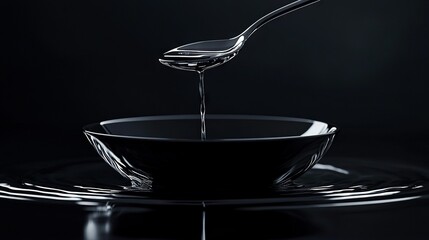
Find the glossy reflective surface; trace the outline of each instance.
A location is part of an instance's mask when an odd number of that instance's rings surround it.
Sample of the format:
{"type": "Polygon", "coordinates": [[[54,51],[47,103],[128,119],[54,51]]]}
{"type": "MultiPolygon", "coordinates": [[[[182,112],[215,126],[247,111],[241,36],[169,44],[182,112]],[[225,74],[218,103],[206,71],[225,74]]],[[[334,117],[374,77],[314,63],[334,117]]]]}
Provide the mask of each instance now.
{"type": "Polygon", "coordinates": [[[136,189],[101,162],[96,159],[78,159],[62,160],[56,163],[51,162],[42,167],[42,163],[3,168],[0,176],[0,198],[19,200],[42,201],[75,204],[86,206],[104,206],[109,203],[118,206],[196,206],[245,206],[260,207],[264,209],[298,209],[344,207],[389,204],[429,198],[429,173],[427,169],[420,169],[400,164],[379,164],[377,159],[327,158],[323,164],[318,164],[304,175],[292,184],[278,187],[275,192],[265,193],[256,192],[237,195],[220,195],[203,198],[190,198],[185,195],[173,195],[157,194],[148,189],[136,189]]]}
{"type": "Polygon", "coordinates": [[[208,115],[206,119],[207,137],[204,141],[200,137],[200,115],[177,115],[133,118],[107,121],[85,127],[85,134],[98,153],[106,162],[123,176],[131,181],[134,186],[159,192],[179,193],[183,195],[194,195],[206,196],[214,194],[230,194],[260,191],[270,191],[278,185],[283,185],[300,176],[320,160],[329,148],[338,129],[325,123],[303,119],[279,117],[236,115],[208,115]]]}

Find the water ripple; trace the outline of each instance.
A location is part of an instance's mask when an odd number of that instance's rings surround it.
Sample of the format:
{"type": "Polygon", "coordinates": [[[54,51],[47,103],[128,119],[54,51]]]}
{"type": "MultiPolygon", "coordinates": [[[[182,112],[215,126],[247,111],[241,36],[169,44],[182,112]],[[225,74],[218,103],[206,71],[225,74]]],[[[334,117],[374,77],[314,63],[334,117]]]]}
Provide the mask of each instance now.
{"type": "Polygon", "coordinates": [[[107,203],[125,205],[200,205],[202,201],[206,205],[244,205],[273,206],[287,208],[333,207],[358,206],[376,204],[384,204],[425,198],[429,197],[429,175],[426,170],[403,165],[387,164],[381,164],[375,160],[350,159],[342,158],[325,158],[322,164],[317,164],[308,172],[292,184],[282,185],[271,193],[257,194],[246,196],[225,198],[193,199],[181,198],[177,196],[161,196],[153,194],[150,188],[135,188],[129,182],[110,170],[107,165],[98,159],[77,159],[65,161],[40,164],[32,164],[8,167],[3,167],[0,174],[0,198],[31,201],[45,201],[61,203],[69,203],[87,206],[101,206],[107,203]],[[19,173],[29,173],[24,175],[19,173]]]}

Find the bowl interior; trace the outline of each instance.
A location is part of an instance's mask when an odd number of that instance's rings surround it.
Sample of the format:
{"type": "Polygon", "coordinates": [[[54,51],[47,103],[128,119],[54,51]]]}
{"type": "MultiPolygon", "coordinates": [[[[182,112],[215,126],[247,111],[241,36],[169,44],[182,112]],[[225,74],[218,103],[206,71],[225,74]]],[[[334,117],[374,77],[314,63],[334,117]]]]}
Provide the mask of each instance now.
{"type": "MultiPolygon", "coordinates": [[[[207,140],[249,140],[260,139],[283,138],[311,136],[329,133],[328,132],[330,128],[326,123],[311,120],[294,118],[267,116],[233,115],[207,115],[206,120],[207,136],[207,140]]],[[[156,116],[128,118],[104,121],[98,124],[87,125],[84,129],[87,131],[98,134],[102,134],[121,137],[174,140],[200,140],[200,115],[171,115],[169,116],[156,116]]]]}

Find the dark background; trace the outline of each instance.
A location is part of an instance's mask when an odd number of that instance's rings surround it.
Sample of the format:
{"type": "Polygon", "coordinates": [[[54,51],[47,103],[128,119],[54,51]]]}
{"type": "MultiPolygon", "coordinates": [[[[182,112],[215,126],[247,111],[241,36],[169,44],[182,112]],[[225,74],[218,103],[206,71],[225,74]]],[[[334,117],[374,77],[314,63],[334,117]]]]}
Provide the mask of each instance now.
{"type": "MultiPolygon", "coordinates": [[[[258,18],[290,1],[271,0],[267,1],[93,1],[9,1],[1,3],[1,18],[2,25],[0,102],[1,110],[1,131],[13,141],[23,141],[37,134],[39,140],[51,140],[68,153],[77,155],[91,153],[81,133],[81,127],[88,123],[115,118],[145,115],[198,113],[199,104],[197,74],[170,69],[160,64],[157,60],[163,52],[179,45],[200,40],[226,38],[237,35],[258,18]]],[[[405,143],[427,141],[429,134],[429,113],[427,109],[429,80],[429,32],[428,1],[370,0],[348,1],[326,0],[268,24],[254,34],[237,57],[227,64],[206,73],[207,113],[262,114],[311,118],[335,124],[343,130],[337,144],[378,139],[396,142],[406,139],[405,143]]]]}
{"type": "MultiPolygon", "coordinates": [[[[1,1],[0,6],[1,65],[0,76],[0,140],[1,162],[18,164],[29,161],[55,160],[72,157],[97,156],[80,132],[83,125],[107,119],[146,115],[198,113],[199,103],[197,74],[174,70],[161,65],[158,60],[162,53],[177,46],[194,41],[234,37],[263,15],[291,1],[270,0],[262,1],[195,1],[144,1],[140,0],[112,1],[53,1],[1,1]]],[[[207,113],[257,114],[299,117],[321,120],[337,125],[341,131],[328,156],[373,157],[387,161],[399,161],[427,167],[427,154],[429,150],[429,118],[428,104],[429,74],[429,2],[425,0],[402,1],[396,0],[324,0],[319,3],[272,22],[256,32],[234,60],[206,73],[207,113]]],[[[361,221],[361,217],[344,220],[361,221]]]]}

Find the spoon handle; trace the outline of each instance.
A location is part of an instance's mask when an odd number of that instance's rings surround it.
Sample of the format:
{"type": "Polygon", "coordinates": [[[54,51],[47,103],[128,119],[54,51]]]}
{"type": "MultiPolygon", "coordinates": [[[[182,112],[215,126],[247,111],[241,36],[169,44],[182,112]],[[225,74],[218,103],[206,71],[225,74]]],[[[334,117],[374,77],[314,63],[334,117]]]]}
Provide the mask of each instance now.
{"type": "Polygon", "coordinates": [[[265,24],[275,19],[291,12],[312,4],[317,2],[320,0],[298,0],[296,1],[291,3],[276,10],[275,10],[264,16],[258,20],[249,27],[241,34],[238,36],[243,36],[245,40],[251,36],[255,31],[265,24]]]}

